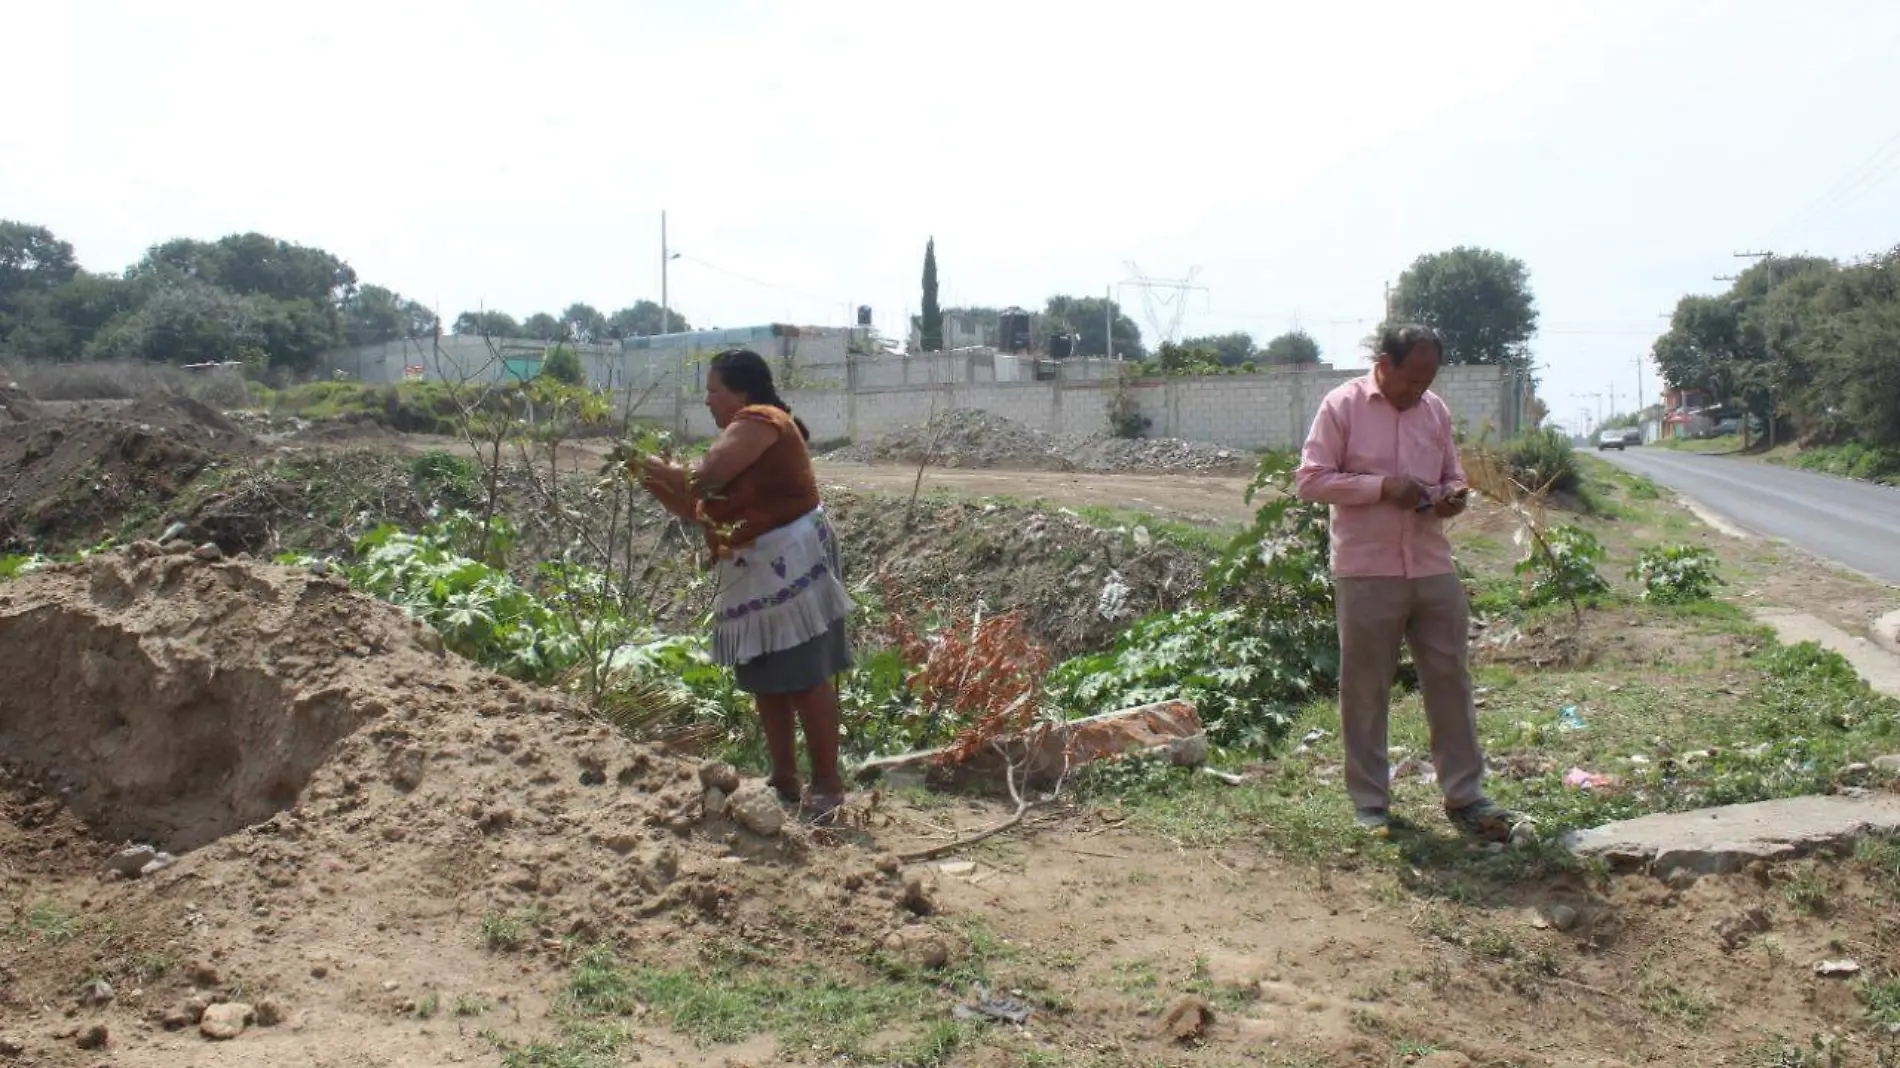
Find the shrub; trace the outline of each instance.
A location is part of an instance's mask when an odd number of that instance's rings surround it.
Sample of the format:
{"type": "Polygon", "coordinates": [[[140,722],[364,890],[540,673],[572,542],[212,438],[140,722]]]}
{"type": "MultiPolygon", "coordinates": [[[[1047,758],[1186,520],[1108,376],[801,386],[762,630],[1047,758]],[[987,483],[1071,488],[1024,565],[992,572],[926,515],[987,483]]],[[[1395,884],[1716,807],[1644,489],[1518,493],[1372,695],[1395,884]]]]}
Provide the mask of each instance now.
{"type": "Polygon", "coordinates": [[[1708,549],[1698,546],[1677,545],[1651,547],[1641,550],[1629,576],[1643,587],[1641,596],[1644,600],[1660,604],[1679,604],[1710,599],[1721,581],[1716,572],[1716,555],[1708,549]]]}
{"type": "Polygon", "coordinates": [[[1515,572],[1528,580],[1523,595],[1524,603],[1529,606],[1566,602],[1575,604],[1608,591],[1609,587],[1595,569],[1606,554],[1597,539],[1589,531],[1565,524],[1531,537],[1526,555],[1516,566],[1515,572]]]}
{"type": "Polygon", "coordinates": [[[542,364],[541,373],[567,385],[579,385],[583,383],[585,376],[584,368],[578,353],[572,348],[565,346],[556,346],[542,364]]]}
{"type": "Polygon", "coordinates": [[[1080,715],[1168,699],[1193,700],[1215,744],[1265,751],[1279,742],[1305,703],[1329,691],[1338,669],[1338,645],[1329,562],[1329,527],[1326,507],[1299,501],[1289,492],[1293,457],[1278,453],[1264,457],[1246,497],[1251,504],[1263,489],[1270,492],[1249,530],[1238,536],[1205,576],[1201,607],[1176,613],[1151,616],[1128,629],[1110,652],[1071,660],[1053,672],[1046,686],[1053,703],[1065,713],[1080,715]]]}
{"type": "Polygon", "coordinates": [[[1554,429],[1547,428],[1524,433],[1504,444],[1501,451],[1513,479],[1527,490],[1536,491],[1547,486],[1553,492],[1575,493],[1581,485],[1581,478],[1573,448],[1568,438],[1554,429]]]}

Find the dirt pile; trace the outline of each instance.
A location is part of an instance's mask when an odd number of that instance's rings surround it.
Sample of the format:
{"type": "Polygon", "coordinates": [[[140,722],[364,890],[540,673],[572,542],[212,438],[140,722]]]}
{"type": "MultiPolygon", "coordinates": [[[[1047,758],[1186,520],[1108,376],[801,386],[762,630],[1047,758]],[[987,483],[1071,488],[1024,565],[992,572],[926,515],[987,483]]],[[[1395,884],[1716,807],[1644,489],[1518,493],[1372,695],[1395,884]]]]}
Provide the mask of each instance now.
{"type": "Polygon", "coordinates": [[[155,395],[123,407],[60,417],[46,416],[0,425],[0,551],[34,550],[46,542],[96,541],[113,533],[127,514],[160,507],[221,456],[249,454],[256,446],[250,437],[216,410],[182,395],[155,395]]]}
{"type": "Polygon", "coordinates": [[[939,415],[922,427],[908,427],[873,441],[854,444],[826,455],[825,460],[872,464],[919,464],[928,456],[933,466],[1105,472],[1231,472],[1251,469],[1255,459],[1250,453],[1207,443],[1172,439],[1121,439],[1100,435],[1059,435],[1037,430],[990,412],[974,409],[958,409],[939,415]]]}
{"type": "Polygon", "coordinates": [[[64,932],[113,931],[105,962],[94,937],[29,938],[23,954],[0,966],[0,1004],[55,1008],[29,1044],[73,1054],[73,1025],[109,1027],[114,1049],[156,1051],[200,1038],[164,1030],[195,986],[210,1001],[271,999],[294,1026],[356,1042],[379,1026],[396,1027],[422,989],[477,992],[549,983],[579,948],[610,939],[653,963],[690,961],[707,940],[728,936],[852,963],[906,921],[919,901],[892,861],[840,844],[807,867],[808,832],[752,833],[733,820],[765,824],[747,788],[729,806],[709,806],[698,762],[633,743],[582,714],[563,697],[490,675],[444,652],[433,633],[329,577],[277,566],[201,561],[142,543],[0,585],[0,661],[14,665],[0,711],[0,930],[39,931],[55,915],[64,932]],[[128,881],[108,872],[110,858],[129,842],[179,854],[176,864],[128,881]],[[92,971],[117,986],[118,998],[82,1001],[74,977],[92,971]]]}
{"type": "Polygon", "coordinates": [[[10,382],[0,382],[0,423],[24,422],[41,417],[43,413],[38,401],[16,383],[10,382]]]}

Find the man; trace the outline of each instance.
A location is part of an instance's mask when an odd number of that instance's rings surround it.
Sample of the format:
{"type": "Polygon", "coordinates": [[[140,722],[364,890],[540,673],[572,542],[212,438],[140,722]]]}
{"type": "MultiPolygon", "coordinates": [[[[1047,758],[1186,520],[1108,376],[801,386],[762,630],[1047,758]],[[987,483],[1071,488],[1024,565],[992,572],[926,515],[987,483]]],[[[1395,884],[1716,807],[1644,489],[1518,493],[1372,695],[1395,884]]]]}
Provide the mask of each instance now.
{"type": "Polygon", "coordinates": [[[1429,391],[1443,357],[1442,341],[1429,327],[1396,325],[1383,328],[1372,373],[1339,386],[1324,399],[1303,448],[1296,484],[1300,498],[1330,505],[1332,564],[1341,652],[1340,705],[1347,789],[1360,827],[1381,838],[1390,834],[1388,739],[1389,703],[1402,641],[1410,646],[1424,694],[1434,764],[1450,820],[1469,834],[1488,840],[1508,839],[1517,817],[1480,793],[1484,767],[1467,664],[1469,610],[1443,523],[1465,511],[1468,489],[1456,448],[1451,414],[1441,398],[1429,391]]]}

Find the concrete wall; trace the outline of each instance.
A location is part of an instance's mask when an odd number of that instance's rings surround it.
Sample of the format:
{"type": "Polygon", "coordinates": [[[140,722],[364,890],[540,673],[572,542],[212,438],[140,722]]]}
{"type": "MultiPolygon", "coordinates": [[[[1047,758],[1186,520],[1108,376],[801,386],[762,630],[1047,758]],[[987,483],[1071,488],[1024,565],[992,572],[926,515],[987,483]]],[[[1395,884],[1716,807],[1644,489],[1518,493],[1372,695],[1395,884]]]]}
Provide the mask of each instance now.
{"type": "MultiPolygon", "coordinates": [[[[791,391],[784,397],[809,427],[815,441],[867,439],[928,422],[932,414],[962,408],[981,409],[1046,432],[1085,435],[1107,432],[1107,410],[1116,388],[1111,382],[958,383],[927,386],[791,391]]],[[[1362,372],[1335,370],[1141,380],[1129,385],[1140,411],[1151,420],[1150,436],[1180,438],[1255,449],[1296,447],[1303,439],[1326,392],[1362,372]]],[[[1507,382],[1496,367],[1458,366],[1442,370],[1434,389],[1471,433],[1490,425],[1494,436],[1513,432],[1507,382]]],[[[714,428],[702,405],[653,398],[635,414],[669,423],[691,437],[709,436],[714,428]]]]}

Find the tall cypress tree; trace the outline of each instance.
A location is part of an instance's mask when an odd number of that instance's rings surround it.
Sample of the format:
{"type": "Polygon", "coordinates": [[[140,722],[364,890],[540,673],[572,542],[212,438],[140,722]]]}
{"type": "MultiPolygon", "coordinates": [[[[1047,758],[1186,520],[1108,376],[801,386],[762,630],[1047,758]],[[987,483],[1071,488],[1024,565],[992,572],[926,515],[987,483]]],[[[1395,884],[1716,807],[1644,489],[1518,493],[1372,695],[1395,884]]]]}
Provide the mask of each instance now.
{"type": "Polygon", "coordinates": [[[938,294],[938,278],[933,236],[927,242],[922,278],[921,349],[927,352],[941,351],[943,347],[943,320],[938,294]]]}

